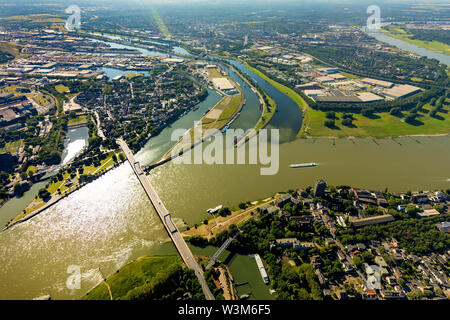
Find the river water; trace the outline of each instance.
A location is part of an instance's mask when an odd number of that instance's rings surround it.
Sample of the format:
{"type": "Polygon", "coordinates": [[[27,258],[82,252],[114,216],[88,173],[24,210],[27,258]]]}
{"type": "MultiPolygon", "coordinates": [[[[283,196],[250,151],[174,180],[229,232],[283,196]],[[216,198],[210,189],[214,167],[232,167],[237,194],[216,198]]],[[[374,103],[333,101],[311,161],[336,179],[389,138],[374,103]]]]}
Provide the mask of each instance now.
{"type": "MultiPolygon", "coordinates": [[[[296,140],[295,136],[301,125],[301,112],[292,100],[236,62],[234,66],[250,74],[254,80],[274,98],[278,105],[278,110],[268,128],[280,128],[283,143],[280,145],[279,172],[272,176],[260,176],[260,165],[177,165],[170,162],[153,170],[150,177],[162,199],[175,218],[177,225],[191,224],[201,221],[207,217],[205,209],[218,205],[235,206],[242,201],[262,199],[279,191],[312,185],[320,178],[334,185],[343,184],[381,190],[387,188],[394,191],[450,188],[450,137],[420,137],[372,140],[368,139],[324,139],[296,140]],[[318,167],[313,168],[291,169],[288,164],[300,162],[318,162],[318,167]]],[[[0,299],[28,299],[49,293],[54,299],[78,299],[101,280],[96,270],[100,267],[103,273],[109,275],[126,263],[159,247],[167,235],[128,163],[124,163],[66,198],[36,217],[0,234],[0,299]],[[68,289],[65,284],[68,276],[67,269],[70,265],[80,266],[83,275],[81,289],[68,289]]],[[[187,129],[221,98],[210,90],[210,95],[199,107],[174,123],[148,142],[137,154],[138,160],[145,164],[151,163],[168,150],[175,142],[170,139],[172,131],[179,128],[187,129]]],[[[235,126],[250,127],[257,122],[259,106],[258,98],[252,95],[249,89],[243,86],[248,101],[242,112],[243,118],[236,121],[235,126]]]]}

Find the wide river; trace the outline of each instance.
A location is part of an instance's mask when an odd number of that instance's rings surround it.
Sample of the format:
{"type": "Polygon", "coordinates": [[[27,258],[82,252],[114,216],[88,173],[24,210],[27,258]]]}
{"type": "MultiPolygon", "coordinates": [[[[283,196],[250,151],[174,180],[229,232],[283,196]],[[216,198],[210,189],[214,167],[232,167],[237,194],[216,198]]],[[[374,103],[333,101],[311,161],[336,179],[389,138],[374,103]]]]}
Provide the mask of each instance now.
{"type": "MultiPolygon", "coordinates": [[[[403,50],[415,53],[421,56],[425,56],[429,58],[433,58],[437,60],[446,65],[450,66],[450,56],[445,54],[441,53],[422,47],[394,38],[382,32],[369,30],[365,27],[360,29],[368,35],[373,37],[379,41],[384,42],[403,50]]],[[[385,23],[381,25],[387,25],[385,23]]]]}
{"type": "MultiPolygon", "coordinates": [[[[278,105],[278,110],[268,128],[279,128],[281,141],[278,173],[269,177],[260,175],[260,165],[193,165],[168,163],[153,170],[150,177],[164,202],[175,218],[175,222],[180,226],[193,224],[207,217],[205,210],[216,205],[236,206],[239,202],[266,198],[279,191],[312,185],[319,179],[325,179],[327,183],[333,185],[344,184],[366,188],[399,191],[450,188],[450,137],[410,137],[391,139],[318,139],[298,140],[295,136],[301,125],[301,112],[292,100],[238,63],[233,64],[248,74],[274,98],[278,105]],[[290,169],[289,163],[315,162],[320,165],[314,168],[290,169]]],[[[28,299],[49,293],[53,299],[72,299],[79,298],[100,281],[98,267],[104,274],[109,275],[126,263],[142,255],[155,251],[168,237],[129,164],[125,163],[69,196],[33,219],[0,234],[0,299],[28,299]],[[81,289],[68,289],[65,284],[68,277],[67,268],[72,265],[80,266],[82,273],[81,289]]],[[[172,146],[171,133],[178,128],[187,129],[221,98],[214,92],[209,90],[210,96],[199,105],[199,110],[190,112],[150,140],[137,155],[138,160],[146,165],[157,159],[172,146]]],[[[247,129],[255,124],[260,114],[258,98],[234,73],[230,74],[242,85],[247,99],[247,104],[233,127],[247,129]]]]}

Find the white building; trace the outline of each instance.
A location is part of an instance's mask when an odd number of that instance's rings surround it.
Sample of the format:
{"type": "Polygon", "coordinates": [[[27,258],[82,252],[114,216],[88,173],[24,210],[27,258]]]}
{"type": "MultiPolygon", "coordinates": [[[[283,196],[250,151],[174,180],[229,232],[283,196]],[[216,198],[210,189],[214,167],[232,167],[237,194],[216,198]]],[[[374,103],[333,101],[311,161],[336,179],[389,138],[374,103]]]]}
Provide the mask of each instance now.
{"type": "Polygon", "coordinates": [[[260,256],[258,255],[260,254],[255,254],[255,258],[257,265],[262,277],[263,280],[267,285],[269,281],[267,274],[260,256]]]}

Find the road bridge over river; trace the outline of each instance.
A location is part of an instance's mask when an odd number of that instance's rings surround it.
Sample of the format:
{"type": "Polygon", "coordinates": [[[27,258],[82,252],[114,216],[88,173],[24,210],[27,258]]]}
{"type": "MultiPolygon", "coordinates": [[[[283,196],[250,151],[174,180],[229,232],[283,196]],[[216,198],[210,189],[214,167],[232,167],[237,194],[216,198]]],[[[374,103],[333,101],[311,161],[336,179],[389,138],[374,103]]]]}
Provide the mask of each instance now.
{"type": "Polygon", "coordinates": [[[117,144],[119,145],[127,159],[155,209],[174,244],[186,265],[190,269],[194,270],[207,300],[214,300],[214,297],[210,291],[205,280],[202,270],[178,229],[172,219],[171,215],[162,202],[153,186],[126,143],[123,139],[117,139],[117,144]]]}

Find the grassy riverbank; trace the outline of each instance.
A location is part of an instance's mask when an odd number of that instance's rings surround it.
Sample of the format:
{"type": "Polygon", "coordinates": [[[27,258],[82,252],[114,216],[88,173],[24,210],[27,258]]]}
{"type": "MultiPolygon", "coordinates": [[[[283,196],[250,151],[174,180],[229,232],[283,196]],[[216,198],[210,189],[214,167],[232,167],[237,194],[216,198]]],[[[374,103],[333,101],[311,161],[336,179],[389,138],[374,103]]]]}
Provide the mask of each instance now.
{"type": "Polygon", "coordinates": [[[308,137],[335,137],[339,138],[352,137],[367,137],[380,138],[417,135],[425,135],[450,134],[450,126],[449,105],[447,104],[433,117],[428,112],[433,108],[427,103],[418,114],[416,119],[413,124],[406,123],[404,119],[390,114],[386,112],[382,113],[377,113],[369,117],[366,117],[360,114],[353,114],[352,126],[348,126],[342,125],[342,113],[336,113],[336,117],[335,126],[331,128],[325,126],[324,123],[327,119],[323,112],[313,110],[307,130],[308,137]]]}
{"type": "Polygon", "coordinates": [[[425,41],[411,38],[413,35],[396,25],[389,25],[382,28],[381,31],[387,35],[393,38],[404,41],[411,44],[431,50],[437,52],[448,55],[450,55],[450,46],[444,43],[433,40],[434,41],[425,41]]]}
{"type": "Polygon", "coordinates": [[[257,133],[259,130],[264,128],[269,122],[273,116],[276,111],[277,107],[277,105],[275,101],[265,92],[263,92],[263,94],[268,102],[267,104],[262,97],[260,92],[258,90],[257,92],[258,95],[263,102],[263,110],[260,118],[254,128],[254,129],[257,133]]]}
{"type": "Polygon", "coordinates": [[[244,62],[247,68],[248,68],[282,92],[290,97],[303,111],[303,120],[302,127],[297,136],[302,138],[317,137],[334,137],[338,138],[355,137],[366,138],[370,137],[377,138],[395,137],[413,135],[427,135],[450,134],[450,118],[449,114],[450,108],[450,100],[447,98],[442,108],[434,117],[429,114],[432,107],[428,103],[424,106],[413,123],[406,123],[404,119],[390,114],[387,112],[381,113],[377,113],[369,117],[366,117],[360,114],[353,114],[354,119],[351,126],[341,125],[342,113],[336,113],[337,118],[334,127],[328,127],[324,124],[327,119],[325,112],[313,109],[305,102],[301,96],[292,89],[283,85],[268,77],[266,74],[244,62]]]}

